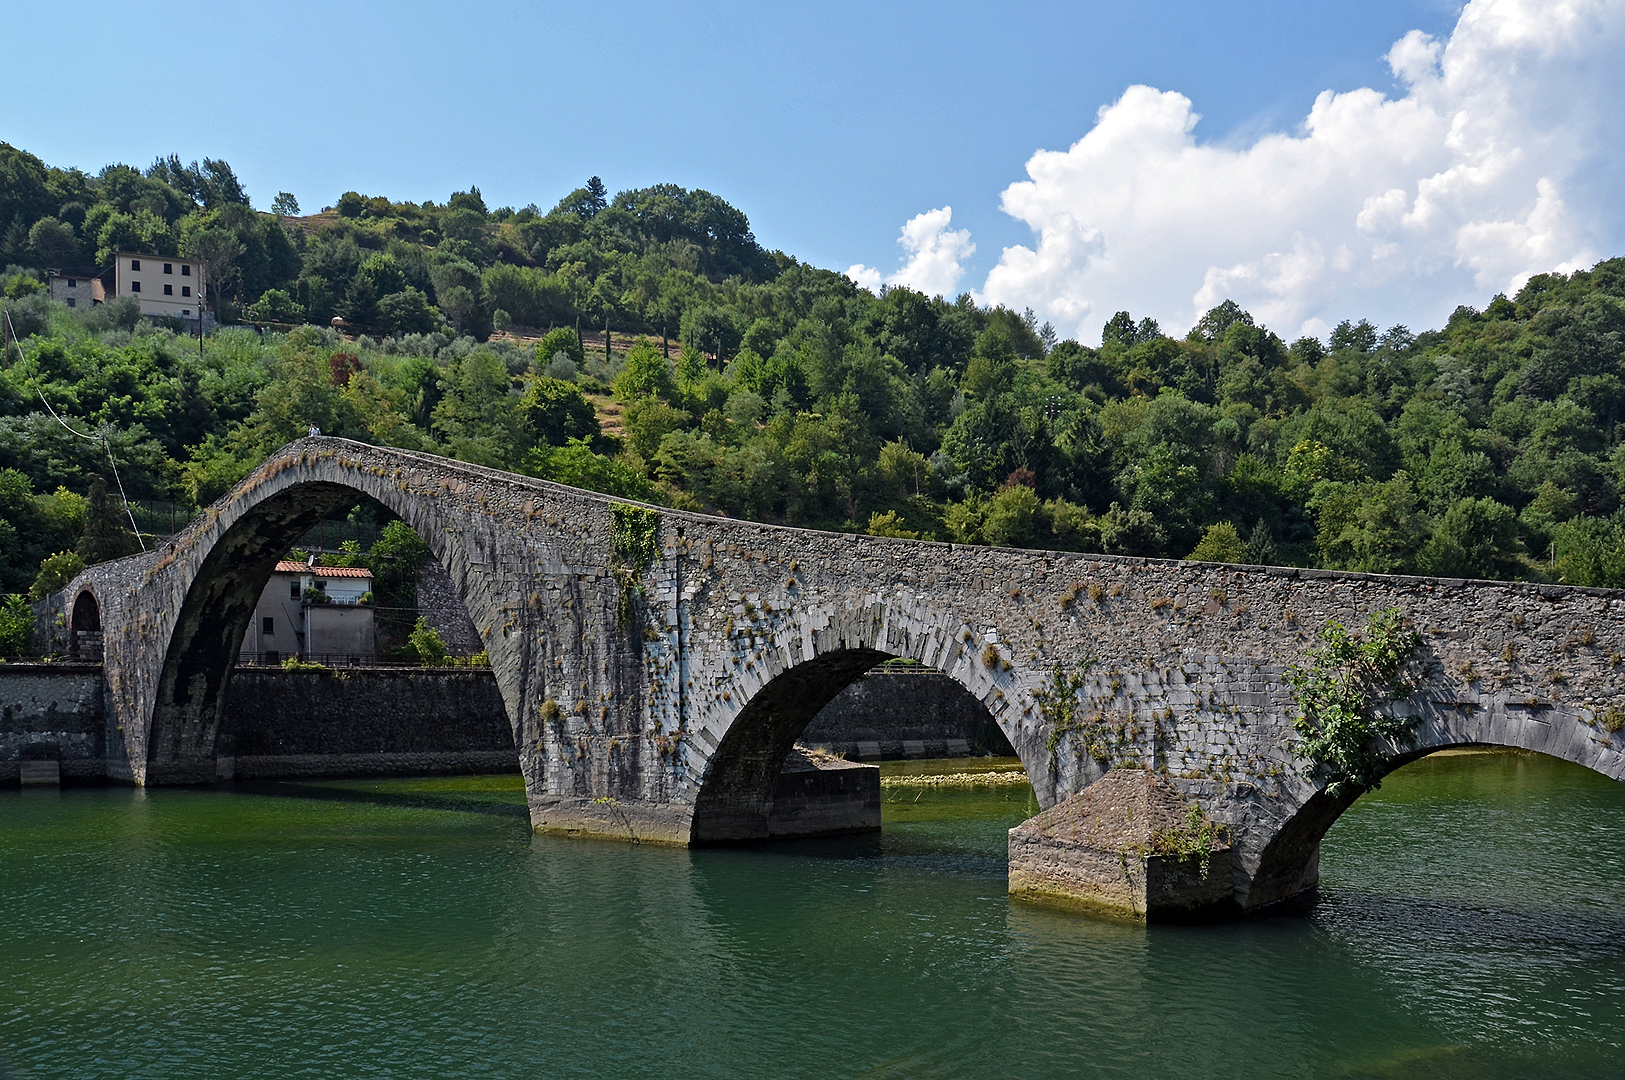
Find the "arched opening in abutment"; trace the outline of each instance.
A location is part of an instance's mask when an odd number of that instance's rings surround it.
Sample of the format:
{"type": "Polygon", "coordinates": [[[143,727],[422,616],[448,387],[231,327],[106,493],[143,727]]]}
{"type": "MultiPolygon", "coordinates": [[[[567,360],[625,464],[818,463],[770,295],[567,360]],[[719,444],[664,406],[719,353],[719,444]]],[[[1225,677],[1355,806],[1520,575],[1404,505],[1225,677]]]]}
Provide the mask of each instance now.
{"type": "MultiPolygon", "coordinates": [[[[738,714],[710,758],[695,805],[690,834],[692,845],[710,845],[878,830],[882,821],[877,770],[854,761],[859,742],[880,741],[852,739],[849,729],[832,738],[806,741],[830,744],[842,757],[824,758],[802,754],[796,745],[828,705],[893,654],[860,647],[826,653],[785,670],[760,689],[738,714]]],[[[958,697],[955,708],[979,713],[978,722],[998,734],[979,748],[1009,751],[1010,740],[983,701],[949,674],[926,669],[933,676],[908,675],[929,698],[958,697]],[[954,689],[945,692],[942,681],[951,680],[954,689]]],[[[947,746],[920,738],[922,756],[927,747],[946,750],[947,746]]],[[[931,708],[929,699],[916,703],[931,708]]]]}
{"type": "MultiPolygon", "coordinates": [[[[189,585],[164,659],[146,752],[147,783],[206,783],[228,778],[382,773],[513,771],[518,767],[511,717],[490,670],[345,670],[340,678],[331,656],[317,652],[324,669],[291,670],[263,662],[272,650],[248,646],[288,640],[279,660],[309,653],[294,627],[310,612],[352,618],[362,605],[327,604],[306,595],[281,597],[293,613],[259,611],[278,562],[319,524],[369,499],[369,494],[342,484],[323,482],[292,485],[254,505],[215,542],[189,585]],[[261,664],[238,670],[244,649],[261,664]]],[[[443,567],[454,555],[448,533],[418,524],[416,531],[443,567]]],[[[447,574],[438,576],[455,593],[447,574]]]]}
{"type": "MultiPolygon", "coordinates": [[[[1286,901],[1303,900],[1315,896],[1321,883],[1322,845],[1337,843],[1338,833],[1334,828],[1352,808],[1363,812],[1368,803],[1382,803],[1391,820],[1418,797],[1417,778],[1450,765],[1462,773],[1481,768],[1472,796],[1480,801],[1508,794],[1504,779],[1492,766],[1518,760],[1535,761],[1570,772],[1578,770],[1616,784],[1620,781],[1595,767],[1596,763],[1571,754],[1547,754],[1506,742],[1463,742],[1425,748],[1392,758],[1382,786],[1374,791],[1334,798],[1319,790],[1297,809],[1265,846],[1250,879],[1245,907],[1250,911],[1286,901]]],[[[1465,806],[1458,821],[1465,830],[1474,809],[1465,806]]],[[[1451,844],[1471,844],[1471,834],[1448,838],[1451,844]]],[[[1405,856],[1401,853],[1391,862],[1402,864],[1405,856]]],[[[1427,859],[1425,852],[1412,856],[1418,861],[1427,859]]],[[[1424,789],[1421,798],[1437,795],[1424,789]]]]}
{"type": "Polygon", "coordinates": [[[70,659],[98,663],[103,657],[102,627],[99,604],[94,594],[88,587],[81,590],[73,602],[69,619],[68,652],[70,659]]]}

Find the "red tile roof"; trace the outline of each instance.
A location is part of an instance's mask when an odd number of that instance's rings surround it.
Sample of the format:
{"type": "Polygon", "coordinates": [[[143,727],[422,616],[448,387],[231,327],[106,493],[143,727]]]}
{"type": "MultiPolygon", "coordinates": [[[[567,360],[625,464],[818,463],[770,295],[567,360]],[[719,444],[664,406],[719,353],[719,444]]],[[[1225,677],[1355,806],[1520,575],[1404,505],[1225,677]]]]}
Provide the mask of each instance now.
{"type": "Polygon", "coordinates": [[[283,560],[276,565],[275,571],[281,573],[303,574],[307,573],[319,578],[369,578],[373,576],[369,570],[356,567],[311,567],[302,562],[283,560]]]}

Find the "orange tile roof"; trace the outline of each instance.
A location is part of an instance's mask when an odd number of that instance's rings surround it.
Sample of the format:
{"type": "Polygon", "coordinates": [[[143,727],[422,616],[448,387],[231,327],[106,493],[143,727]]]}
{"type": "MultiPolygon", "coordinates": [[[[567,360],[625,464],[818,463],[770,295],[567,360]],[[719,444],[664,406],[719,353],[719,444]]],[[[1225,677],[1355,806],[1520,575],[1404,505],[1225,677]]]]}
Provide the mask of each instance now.
{"type": "Polygon", "coordinates": [[[277,563],[275,570],[280,573],[309,574],[319,578],[369,578],[373,576],[369,570],[357,567],[312,567],[302,562],[283,560],[277,563]]]}

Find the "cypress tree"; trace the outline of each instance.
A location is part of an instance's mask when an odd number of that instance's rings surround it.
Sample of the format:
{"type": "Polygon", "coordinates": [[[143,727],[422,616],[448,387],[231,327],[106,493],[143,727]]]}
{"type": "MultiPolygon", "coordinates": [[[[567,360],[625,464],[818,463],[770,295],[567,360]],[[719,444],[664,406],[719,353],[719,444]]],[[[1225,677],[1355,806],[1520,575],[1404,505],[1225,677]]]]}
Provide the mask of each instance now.
{"type": "Polygon", "coordinates": [[[124,523],[118,509],[111,504],[104,478],[98,475],[93,480],[87,496],[84,530],[76,551],[86,566],[122,557],[137,550],[137,545],[134,535],[124,523]]]}

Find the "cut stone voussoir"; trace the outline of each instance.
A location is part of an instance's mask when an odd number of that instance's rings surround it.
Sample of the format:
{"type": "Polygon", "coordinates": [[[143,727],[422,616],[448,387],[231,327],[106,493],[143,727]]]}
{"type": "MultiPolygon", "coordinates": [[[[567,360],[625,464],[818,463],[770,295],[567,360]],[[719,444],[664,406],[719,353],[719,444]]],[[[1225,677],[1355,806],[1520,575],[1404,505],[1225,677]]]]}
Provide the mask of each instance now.
{"type": "Polygon", "coordinates": [[[1083,910],[1110,917],[1135,921],[1197,921],[1218,919],[1240,914],[1235,902],[1231,850],[1214,828],[1198,817],[1167,780],[1146,769],[1114,769],[1090,787],[1009,831],[1009,892],[1018,898],[1083,910]],[[1170,853],[1170,848],[1187,851],[1196,846],[1195,853],[1170,853]]]}

